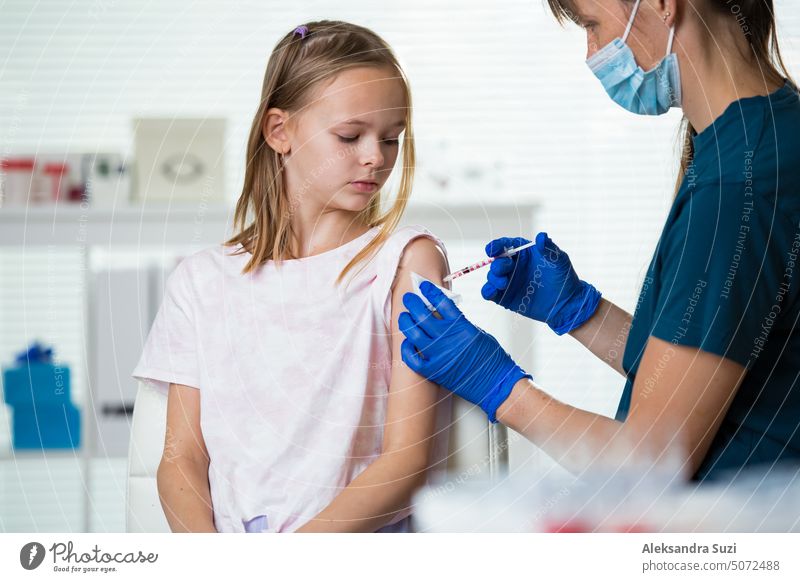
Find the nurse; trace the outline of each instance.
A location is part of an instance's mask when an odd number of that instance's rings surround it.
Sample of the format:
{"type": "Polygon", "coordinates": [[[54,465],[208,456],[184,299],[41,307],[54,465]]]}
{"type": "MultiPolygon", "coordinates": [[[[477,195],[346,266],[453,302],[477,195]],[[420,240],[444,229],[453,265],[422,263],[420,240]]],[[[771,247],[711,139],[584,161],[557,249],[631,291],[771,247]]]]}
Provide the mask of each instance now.
{"type": "MultiPolygon", "coordinates": [[[[772,0],[547,0],[557,19],[574,21],[587,30],[588,64],[614,102],[635,114],[658,115],[680,106],[685,116],[686,134],[679,187],[643,283],[634,316],[605,299],[595,287],[579,278],[568,256],[544,232],[535,237],[536,246],[491,264],[482,297],[530,319],[546,323],[558,335],[569,334],[625,378],[625,386],[615,419],[577,409],[553,398],[510,358],[493,337],[476,327],[433,285],[423,284],[421,291],[435,305],[442,319],[430,316],[419,295],[406,294],[399,325],[405,336],[402,359],[417,372],[482,408],[492,422],[501,422],[522,434],[572,472],[581,472],[594,463],[661,462],[669,453],[678,455],[680,473],[693,480],[729,479],[746,466],[800,461],[800,123],[800,97],[783,64],[777,44],[772,0]]],[[[489,257],[529,241],[523,239],[496,239],[485,247],[489,257]]]]}

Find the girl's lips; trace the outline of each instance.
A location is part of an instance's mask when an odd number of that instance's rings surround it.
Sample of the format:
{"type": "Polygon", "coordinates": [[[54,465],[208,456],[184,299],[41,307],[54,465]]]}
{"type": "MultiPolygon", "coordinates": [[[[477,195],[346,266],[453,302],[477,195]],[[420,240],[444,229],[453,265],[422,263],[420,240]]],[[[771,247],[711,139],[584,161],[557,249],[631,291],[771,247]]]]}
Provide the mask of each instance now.
{"type": "Polygon", "coordinates": [[[350,183],[354,188],[360,192],[370,193],[376,191],[378,187],[378,184],[373,182],[358,181],[354,181],[350,183]]]}

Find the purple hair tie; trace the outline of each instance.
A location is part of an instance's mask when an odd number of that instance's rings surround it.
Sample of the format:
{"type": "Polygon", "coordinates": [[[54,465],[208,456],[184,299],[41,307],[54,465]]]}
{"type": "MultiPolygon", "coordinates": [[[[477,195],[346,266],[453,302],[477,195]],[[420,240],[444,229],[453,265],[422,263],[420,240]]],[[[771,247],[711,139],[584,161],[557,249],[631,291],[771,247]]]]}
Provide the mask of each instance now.
{"type": "Polygon", "coordinates": [[[293,34],[300,34],[302,40],[303,39],[304,39],[306,35],[309,31],[307,26],[303,25],[301,25],[294,29],[293,34]]]}

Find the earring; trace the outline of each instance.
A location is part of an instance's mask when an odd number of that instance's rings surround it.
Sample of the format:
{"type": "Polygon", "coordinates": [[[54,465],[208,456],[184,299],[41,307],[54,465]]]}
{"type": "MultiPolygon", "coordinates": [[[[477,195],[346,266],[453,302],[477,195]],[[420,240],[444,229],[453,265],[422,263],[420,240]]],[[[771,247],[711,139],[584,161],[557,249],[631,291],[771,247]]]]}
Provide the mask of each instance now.
{"type": "Polygon", "coordinates": [[[663,21],[666,22],[669,17],[671,16],[671,12],[667,11],[663,17],[663,21]]]}

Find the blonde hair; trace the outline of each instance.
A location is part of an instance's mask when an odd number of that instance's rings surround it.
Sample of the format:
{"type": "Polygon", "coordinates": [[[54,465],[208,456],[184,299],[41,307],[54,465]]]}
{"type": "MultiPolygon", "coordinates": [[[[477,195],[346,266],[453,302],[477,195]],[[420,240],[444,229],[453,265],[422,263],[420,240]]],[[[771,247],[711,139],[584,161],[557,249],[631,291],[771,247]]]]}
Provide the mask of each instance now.
{"type": "Polygon", "coordinates": [[[235,209],[234,226],[237,233],[224,244],[230,246],[241,244],[243,248],[236,253],[252,252],[252,256],[242,271],[246,274],[256,269],[269,260],[279,262],[290,255],[292,209],[282,175],[283,166],[280,154],[269,146],[262,135],[267,110],[275,107],[295,113],[307,104],[309,95],[317,84],[351,68],[360,67],[391,67],[403,84],[407,104],[401,154],[402,172],[396,200],[388,211],[382,213],[383,192],[379,191],[357,218],[370,227],[382,226],[379,232],[344,268],[336,280],[337,285],[352,268],[372,255],[396,228],[410,198],[415,164],[415,152],[411,118],[412,112],[410,86],[400,65],[388,44],[379,36],[367,28],[341,21],[308,22],[302,35],[299,27],[281,39],[271,54],[263,81],[260,104],[253,121],[248,140],[244,185],[235,209]],[[249,211],[253,214],[253,222],[247,225],[249,211]]]}

